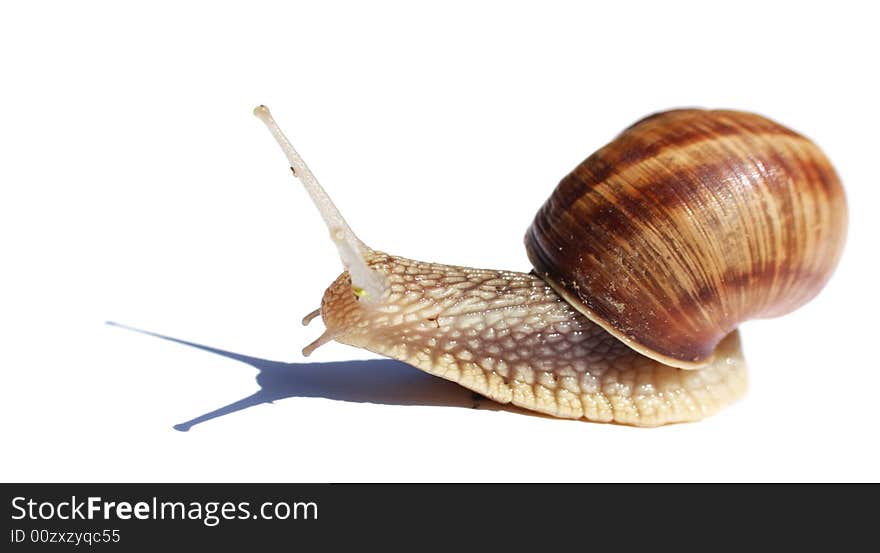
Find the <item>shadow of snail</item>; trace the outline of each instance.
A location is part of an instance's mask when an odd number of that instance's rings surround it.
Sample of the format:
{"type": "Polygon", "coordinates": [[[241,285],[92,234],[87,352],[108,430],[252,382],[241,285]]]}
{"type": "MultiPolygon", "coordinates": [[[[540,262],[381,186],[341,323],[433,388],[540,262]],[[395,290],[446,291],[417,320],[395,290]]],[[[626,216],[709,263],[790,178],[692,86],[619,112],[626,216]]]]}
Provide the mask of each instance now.
{"type": "Polygon", "coordinates": [[[173,426],[180,431],[187,431],[199,424],[255,406],[291,398],[323,398],[338,401],[387,405],[454,407],[488,410],[503,410],[522,413],[529,413],[514,407],[502,405],[488,400],[452,382],[432,377],[402,362],[390,359],[360,360],[318,363],[288,363],[259,358],[220,349],[127,326],[114,322],[106,322],[111,326],[125,329],[204,351],[249,365],[258,371],[256,378],[259,389],[248,396],[173,426]]]}

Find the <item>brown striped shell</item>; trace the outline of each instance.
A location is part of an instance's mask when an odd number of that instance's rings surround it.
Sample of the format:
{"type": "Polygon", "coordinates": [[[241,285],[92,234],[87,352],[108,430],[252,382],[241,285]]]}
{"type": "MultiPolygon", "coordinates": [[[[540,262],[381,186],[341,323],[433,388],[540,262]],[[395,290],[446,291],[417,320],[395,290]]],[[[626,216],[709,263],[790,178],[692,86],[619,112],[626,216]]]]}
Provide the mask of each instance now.
{"type": "Polygon", "coordinates": [[[783,315],[806,303],[824,287],[839,259],[846,235],[847,211],[842,186],[828,159],[813,142],[793,131],[759,115],[733,111],[687,109],[664,112],[642,119],[581,163],[562,180],[536,216],[524,239],[535,272],[586,316],[641,353],[672,366],[695,369],[708,363],[721,340],[745,320],[783,315]]]}

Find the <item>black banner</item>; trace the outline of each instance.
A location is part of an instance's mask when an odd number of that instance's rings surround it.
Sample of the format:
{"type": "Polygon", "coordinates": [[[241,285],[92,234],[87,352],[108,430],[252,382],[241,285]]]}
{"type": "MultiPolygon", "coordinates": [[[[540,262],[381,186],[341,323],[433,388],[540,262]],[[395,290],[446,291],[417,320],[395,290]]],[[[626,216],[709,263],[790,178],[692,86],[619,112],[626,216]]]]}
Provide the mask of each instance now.
{"type": "Polygon", "coordinates": [[[308,545],[334,549],[356,544],[396,544],[417,550],[440,543],[470,551],[477,543],[527,545],[556,549],[560,544],[595,545],[597,539],[658,545],[657,540],[696,540],[699,533],[728,542],[759,535],[764,539],[782,536],[787,542],[808,538],[815,545],[824,536],[837,547],[872,527],[876,512],[876,486],[766,486],[744,485],[711,486],[693,485],[363,485],[341,484],[4,484],[3,488],[4,516],[3,551],[93,549],[125,551],[147,549],[193,547],[243,548],[308,545]]]}

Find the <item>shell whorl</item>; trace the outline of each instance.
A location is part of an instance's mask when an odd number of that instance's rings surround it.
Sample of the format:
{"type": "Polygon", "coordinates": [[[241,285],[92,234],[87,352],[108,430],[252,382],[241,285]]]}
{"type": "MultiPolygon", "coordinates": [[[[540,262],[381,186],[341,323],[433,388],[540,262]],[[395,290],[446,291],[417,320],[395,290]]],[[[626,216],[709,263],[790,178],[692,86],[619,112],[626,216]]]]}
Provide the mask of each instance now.
{"type": "Polygon", "coordinates": [[[667,364],[688,369],[706,365],[720,341],[743,321],[786,314],[813,298],[827,282],[840,256],[846,234],[847,212],[843,188],[829,161],[816,145],[797,133],[763,117],[751,113],[687,109],[654,114],[633,125],[566,175],[539,211],[525,237],[527,252],[536,272],[585,315],[641,353],[667,364]]]}

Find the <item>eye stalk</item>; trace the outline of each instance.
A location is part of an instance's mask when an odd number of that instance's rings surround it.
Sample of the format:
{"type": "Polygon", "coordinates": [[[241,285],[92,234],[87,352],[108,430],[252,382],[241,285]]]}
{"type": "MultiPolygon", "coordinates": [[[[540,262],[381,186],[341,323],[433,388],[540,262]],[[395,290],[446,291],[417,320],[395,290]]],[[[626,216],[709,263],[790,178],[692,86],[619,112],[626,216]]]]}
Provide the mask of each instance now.
{"type": "Polygon", "coordinates": [[[367,260],[373,250],[367,246],[358,238],[323,188],[277,124],[266,106],[260,105],[254,109],[254,115],[265,124],[287,157],[293,175],[301,181],[327,226],[332,240],[336,246],[343,264],[351,277],[352,291],[364,302],[370,303],[379,301],[387,292],[388,286],[385,276],[369,267],[367,260]]]}

